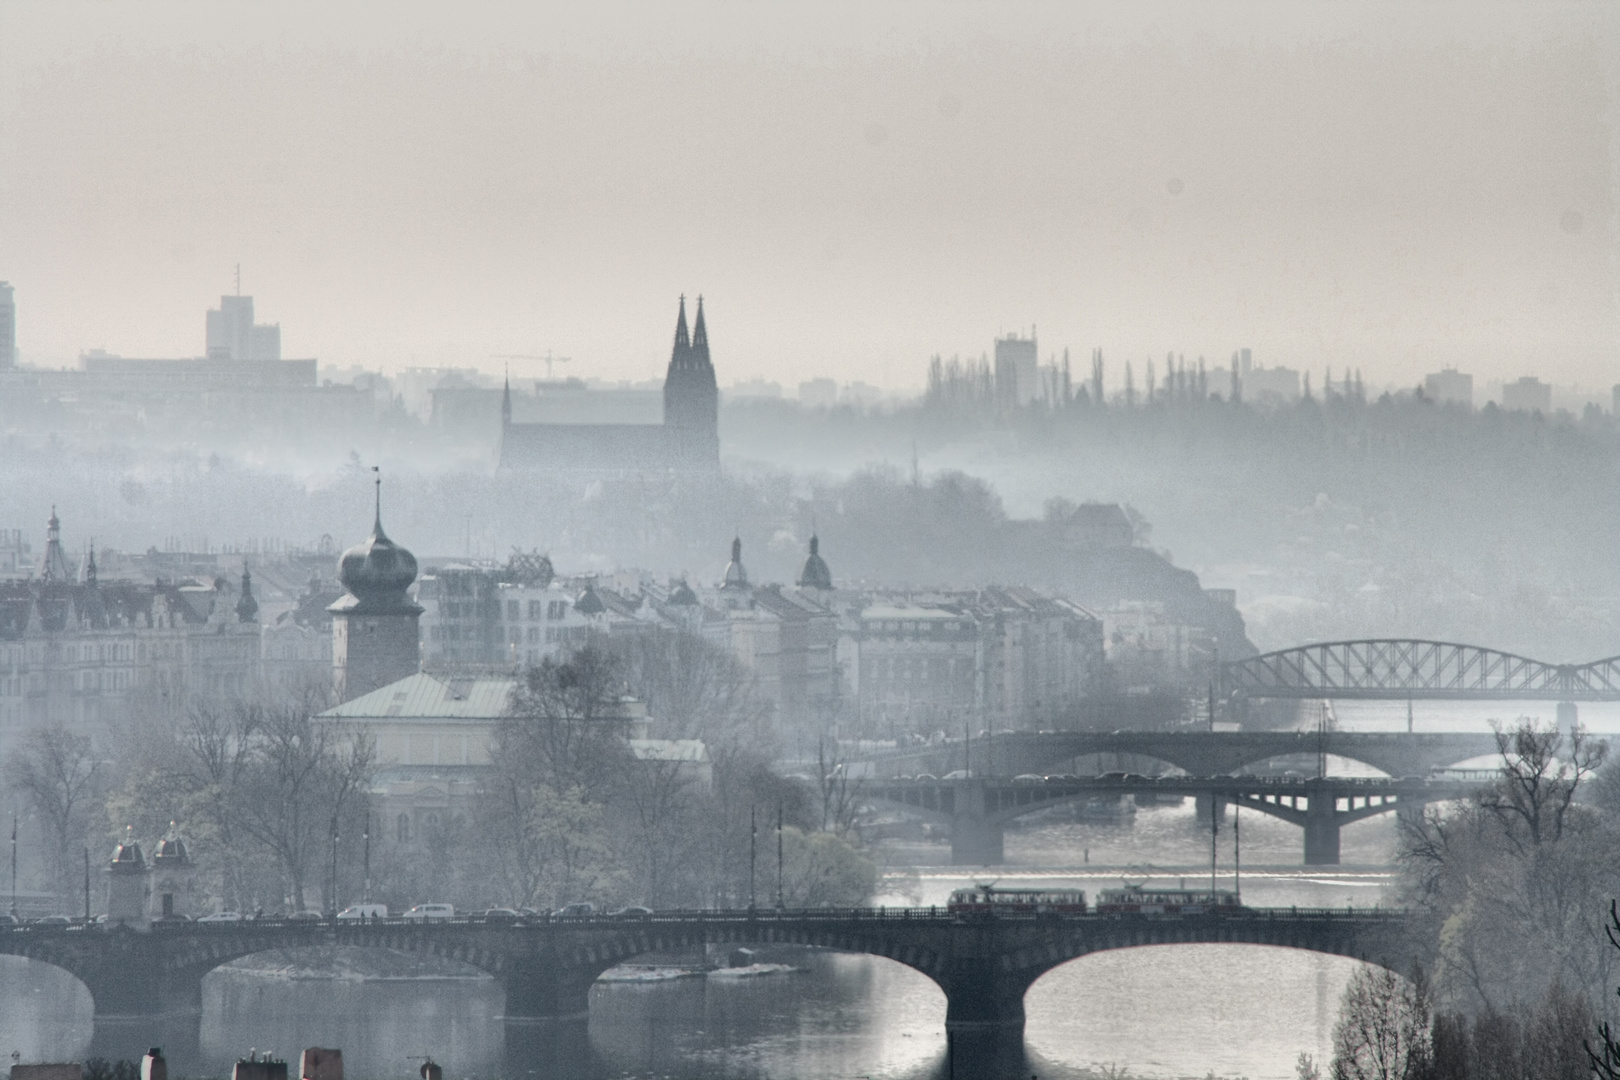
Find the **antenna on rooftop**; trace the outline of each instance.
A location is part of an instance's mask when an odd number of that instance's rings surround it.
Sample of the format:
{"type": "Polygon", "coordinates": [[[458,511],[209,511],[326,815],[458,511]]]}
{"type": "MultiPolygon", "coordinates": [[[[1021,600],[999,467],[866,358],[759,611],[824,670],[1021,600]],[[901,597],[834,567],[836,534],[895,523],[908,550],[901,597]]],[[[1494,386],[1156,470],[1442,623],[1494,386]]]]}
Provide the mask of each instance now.
{"type": "Polygon", "coordinates": [[[235,266],[235,295],[241,296],[241,271],[239,261],[235,266]]]}

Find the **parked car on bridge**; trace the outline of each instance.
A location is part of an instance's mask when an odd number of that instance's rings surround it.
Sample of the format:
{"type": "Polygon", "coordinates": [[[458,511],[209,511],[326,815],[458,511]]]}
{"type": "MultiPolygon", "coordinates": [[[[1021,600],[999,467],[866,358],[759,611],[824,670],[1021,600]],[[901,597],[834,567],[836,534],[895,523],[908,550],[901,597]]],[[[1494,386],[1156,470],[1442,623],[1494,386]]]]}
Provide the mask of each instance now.
{"type": "Polygon", "coordinates": [[[407,910],[401,917],[407,920],[416,921],[434,921],[451,919],[455,917],[455,910],[452,904],[444,903],[429,903],[416,905],[407,910]]]}
{"type": "Polygon", "coordinates": [[[44,916],[33,920],[34,925],[53,926],[64,926],[71,925],[73,921],[71,918],[65,915],[56,914],[44,916]]]}
{"type": "Polygon", "coordinates": [[[237,923],[243,921],[244,917],[241,913],[234,911],[220,911],[200,916],[195,920],[199,923],[237,923]]]}
{"type": "Polygon", "coordinates": [[[285,918],[290,921],[307,922],[315,922],[324,921],[325,916],[320,912],[309,910],[303,910],[288,914],[285,918]]]}
{"type": "Polygon", "coordinates": [[[556,917],[580,917],[591,916],[596,913],[595,905],[590,902],[576,902],[565,905],[554,912],[556,917]]]}
{"type": "Polygon", "coordinates": [[[371,919],[384,919],[389,917],[388,907],[384,904],[364,903],[350,906],[339,912],[336,918],[343,921],[355,921],[371,919]]]}
{"type": "Polygon", "coordinates": [[[637,905],[630,905],[611,913],[615,916],[626,917],[641,917],[653,915],[652,909],[645,906],[637,905]]]}
{"type": "Polygon", "coordinates": [[[483,910],[474,914],[478,917],[488,920],[501,921],[514,921],[523,917],[519,911],[510,908],[498,907],[483,910]]]}
{"type": "Polygon", "coordinates": [[[1044,775],[1030,774],[1021,774],[1013,777],[1013,783],[1018,784],[1031,784],[1044,783],[1047,779],[1044,775]]]}
{"type": "Polygon", "coordinates": [[[969,770],[954,770],[945,774],[943,780],[960,780],[973,778],[973,773],[969,770]]]}

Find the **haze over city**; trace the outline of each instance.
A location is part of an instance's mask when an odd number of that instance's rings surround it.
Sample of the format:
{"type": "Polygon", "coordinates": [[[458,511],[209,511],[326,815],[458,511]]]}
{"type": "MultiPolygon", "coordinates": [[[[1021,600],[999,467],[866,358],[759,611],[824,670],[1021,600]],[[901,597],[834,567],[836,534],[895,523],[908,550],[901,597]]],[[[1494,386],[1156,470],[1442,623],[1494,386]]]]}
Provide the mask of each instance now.
{"type": "Polygon", "coordinates": [[[1620,7],[1595,2],[835,3],[109,2],[0,5],[0,1052],[13,1080],[845,1080],[1324,1080],[1620,1079],[1620,759],[1620,143],[1620,7]]]}
{"type": "Polygon", "coordinates": [[[584,377],[654,378],[670,290],[706,293],[729,313],[730,377],[796,382],[820,375],[914,389],[927,355],[982,352],[989,334],[1038,325],[1045,343],[1128,358],[1175,351],[1218,358],[1247,345],[1268,363],[1361,368],[1373,382],[1403,385],[1446,363],[1502,380],[1525,374],[1606,390],[1616,331],[1616,25],[1604,4],[838,5],[595,5],[571,11],[490,4],[365,5],[10,4],[0,18],[0,246],[10,281],[27,281],[24,359],[64,367],[92,347],[128,355],[189,355],[196,298],[231,290],[235,264],[266,314],[288,326],[287,353],[392,370],[437,362],[494,367],[490,353],[567,354],[584,377]]]}

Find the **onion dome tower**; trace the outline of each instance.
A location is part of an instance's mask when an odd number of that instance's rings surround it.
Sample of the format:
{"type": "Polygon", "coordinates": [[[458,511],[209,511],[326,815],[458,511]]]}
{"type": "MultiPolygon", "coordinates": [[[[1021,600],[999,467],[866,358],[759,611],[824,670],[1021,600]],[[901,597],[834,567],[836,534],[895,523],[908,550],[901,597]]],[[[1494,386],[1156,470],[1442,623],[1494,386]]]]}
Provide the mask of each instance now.
{"type": "Polygon", "coordinates": [[[688,337],[684,300],[681,296],[674,344],[664,387],[664,425],[668,435],[672,465],[688,469],[713,469],[718,467],[719,455],[718,426],[718,393],[716,377],[710,356],[702,299],[700,295],[692,335],[688,337]]]}
{"type": "Polygon", "coordinates": [[[813,534],[809,541],[809,553],[798,578],[797,585],[802,588],[811,588],[831,591],[834,587],[829,567],[819,554],[819,538],[813,534]]]}
{"type": "Polygon", "coordinates": [[[117,846],[107,870],[107,922],[109,927],[122,924],[143,928],[147,925],[146,909],[149,892],[148,867],[139,843],[133,837],[133,831],[131,827],[126,830],[126,839],[117,846]]]}
{"type": "Polygon", "coordinates": [[[386,536],[380,520],[380,474],[376,479],[376,515],[371,535],[362,543],[346,550],[339,559],[338,573],[347,594],[326,609],[333,615],[335,687],[340,701],[347,701],[417,673],[420,669],[419,618],[423,611],[407,594],[418,573],[415,555],[386,536]]]}

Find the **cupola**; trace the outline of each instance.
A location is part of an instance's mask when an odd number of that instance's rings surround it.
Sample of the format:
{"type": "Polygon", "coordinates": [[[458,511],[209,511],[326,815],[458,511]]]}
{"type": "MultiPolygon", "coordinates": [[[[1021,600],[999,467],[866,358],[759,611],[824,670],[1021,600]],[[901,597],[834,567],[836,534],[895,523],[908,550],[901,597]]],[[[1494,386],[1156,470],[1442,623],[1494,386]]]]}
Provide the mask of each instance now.
{"type": "Polygon", "coordinates": [[[811,588],[830,591],[834,588],[830,570],[825,562],[819,554],[819,538],[813,534],[809,541],[809,553],[796,583],[802,588],[811,588]]]}

